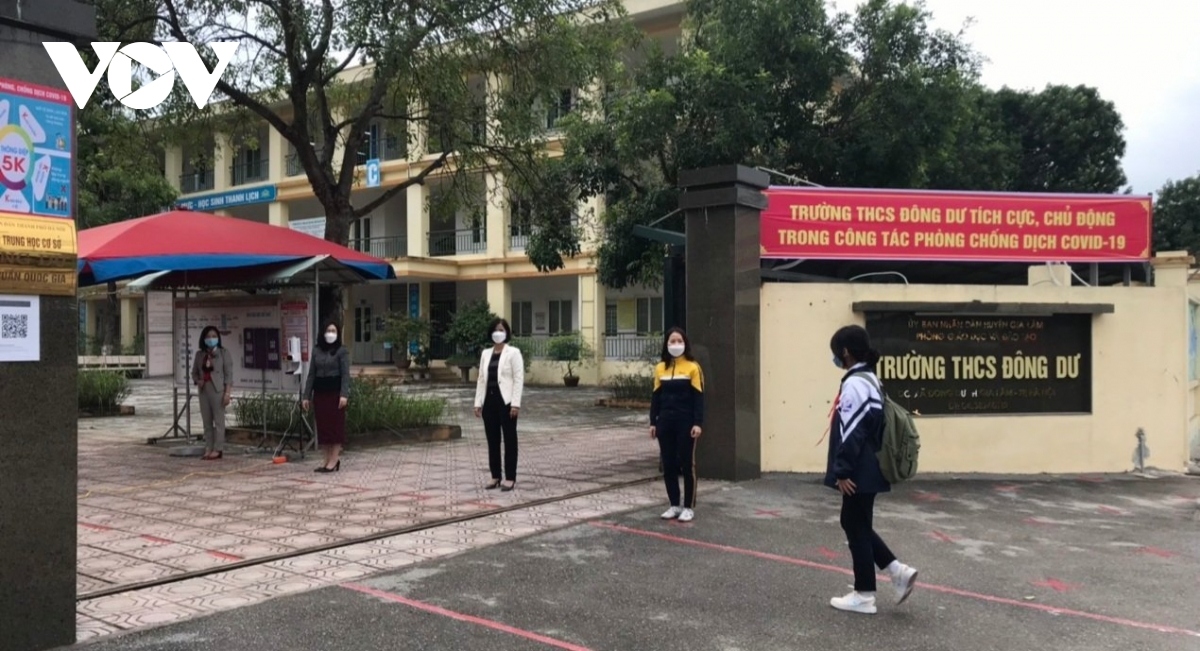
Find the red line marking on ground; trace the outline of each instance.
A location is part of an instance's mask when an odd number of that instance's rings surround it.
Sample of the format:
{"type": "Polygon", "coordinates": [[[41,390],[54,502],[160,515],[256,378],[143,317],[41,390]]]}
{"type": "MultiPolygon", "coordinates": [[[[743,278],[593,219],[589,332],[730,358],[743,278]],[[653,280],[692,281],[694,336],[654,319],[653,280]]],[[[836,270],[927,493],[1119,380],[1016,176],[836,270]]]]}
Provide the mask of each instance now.
{"type": "Polygon", "coordinates": [[[172,544],[173,541],[155,536],[151,535],[141,535],[140,537],[145,540],[156,543],[165,544],[172,544]]]}
{"type": "Polygon", "coordinates": [[[839,558],[841,554],[822,545],[816,552],[827,559],[833,560],[839,558]]]}
{"type": "Polygon", "coordinates": [[[1016,485],[999,485],[994,487],[994,490],[998,492],[1009,493],[1013,493],[1019,490],[1021,488],[1016,485]]]}
{"type": "Polygon", "coordinates": [[[244,560],[241,556],[213,550],[205,550],[210,555],[223,560],[237,561],[244,560]]]}
{"type": "Polygon", "coordinates": [[[782,517],[780,511],[776,510],[771,510],[755,509],[754,515],[759,516],[763,516],[777,518],[782,517]]]}
{"type": "Polygon", "coordinates": [[[434,497],[432,496],[422,495],[419,493],[411,493],[396,493],[397,496],[408,497],[420,501],[431,499],[434,497]]]}
{"type": "Polygon", "coordinates": [[[1126,515],[1126,512],[1120,509],[1110,506],[1102,505],[1098,507],[1097,506],[1097,510],[1103,513],[1113,515],[1126,515]]]}
{"type": "Polygon", "coordinates": [[[956,541],[958,539],[955,537],[940,531],[932,531],[928,533],[928,535],[939,542],[948,543],[956,541]]]}
{"type": "Polygon", "coordinates": [[[1162,558],[1172,558],[1177,556],[1176,553],[1166,550],[1149,546],[1145,546],[1136,550],[1138,553],[1156,556],[1162,558]]]}
{"type": "Polygon", "coordinates": [[[464,622],[481,626],[568,651],[591,651],[591,649],[491,620],[453,611],[437,606],[359,584],[348,583],[340,585],[343,588],[433,614],[464,622]]]}
{"type": "Polygon", "coordinates": [[[1063,593],[1071,591],[1078,587],[1077,585],[1064,582],[1057,579],[1049,578],[1044,580],[1032,583],[1032,586],[1048,588],[1056,592],[1063,593]]]}
{"type": "Polygon", "coordinates": [[[288,478],[288,481],[304,484],[317,484],[318,482],[311,480],[307,480],[295,478],[288,478]]]}
{"type": "MultiPolygon", "coordinates": [[[[972,599],[994,604],[1000,604],[1058,615],[1062,615],[1133,628],[1200,638],[1200,632],[1166,625],[1161,625],[1023,601],[921,582],[918,589],[972,599]]],[[[853,575],[852,570],[801,559],[714,543],[700,541],[603,522],[591,522],[592,526],[619,532],[681,544],[794,565],[845,575],[853,575]]],[[[888,581],[887,577],[881,576],[881,580],[888,581]]]]}
{"type": "Polygon", "coordinates": [[[915,500],[923,502],[934,502],[941,501],[942,497],[937,492],[916,491],[913,496],[915,500]]]}
{"type": "Polygon", "coordinates": [[[1024,523],[1033,525],[1044,526],[1051,526],[1055,523],[1048,522],[1039,517],[1030,517],[1022,520],[1024,523]]]}

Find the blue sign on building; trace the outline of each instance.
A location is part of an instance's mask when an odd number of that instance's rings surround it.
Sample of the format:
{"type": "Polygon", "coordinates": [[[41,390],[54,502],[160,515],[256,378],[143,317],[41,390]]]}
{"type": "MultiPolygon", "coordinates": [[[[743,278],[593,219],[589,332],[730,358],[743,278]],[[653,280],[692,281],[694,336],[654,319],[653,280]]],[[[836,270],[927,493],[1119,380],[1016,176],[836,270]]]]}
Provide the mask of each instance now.
{"type": "Polygon", "coordinates": [[[365,163],[366,175],[366,187],[379,187],[381,184],[381,163],[379,159],[370,159],[365,163]]]}
{"type": "Polygon", "coordinates": [[[175,205],[181,209],[197,211],[204,211],[221,210],[239,206],[274,202],[277,196],[277,189],[275,185],[264,185],[199,196],[178,200],[175,205]]]}

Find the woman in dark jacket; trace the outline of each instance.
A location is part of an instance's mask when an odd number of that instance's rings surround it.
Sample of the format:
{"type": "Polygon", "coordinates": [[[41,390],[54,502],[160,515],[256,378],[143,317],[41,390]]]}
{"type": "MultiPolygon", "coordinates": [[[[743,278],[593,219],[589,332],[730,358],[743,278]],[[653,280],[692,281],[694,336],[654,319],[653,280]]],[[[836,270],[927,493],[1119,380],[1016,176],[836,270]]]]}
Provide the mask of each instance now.
{"type": "Polygon", "coordinates": [[[890,485],[884,477],[876,455],[882,445],[884,422],[882,386],[874,371],[880,355],[871,345],[865,328],[855,325],[841,328],[831,338],[833,364],[844,371],[832,419],[825,485],[842,493],[841,525],[846,535],[852,556],[855,590],[846,596],[832,599],[830,605],[839,610],[868,614],[876,613],[876,566],[888,574],[896,592],[896,604],[902,603],[912,592],[918,571],[899,562],[873,528],[873,508],[876,494],[890,492],[890,485]]]}
{"type": "Polygon", "coordinates": [[[325,463],[314,471],[327,473],[340,470],[340,454],[346,439],[345,429],[346,411],[350,394],[350,353],[342,344],[339,325],[331,321],[326,324],[322,336],[313,354],[303,396],[302,409],[307,412],[311,406],[314,410],[318,442],[324,449],[325,463]]]}
{"type": "Polygon", "coordinates": [[[704,382],[702,369],[692,354],[690,343],[682,329],[675,327],[667,331],[662,347],[661,360],[656,366],[654,372],[650,419],[650,436],[658,440],[669,507],[662,515],[662,519],[690,522],[694,519],[697,481],[694,461],[696,441],[702,434],[704,415],[704,382]],[[679,488],[680,476],[684,487],[682,502],[679,488]]]}

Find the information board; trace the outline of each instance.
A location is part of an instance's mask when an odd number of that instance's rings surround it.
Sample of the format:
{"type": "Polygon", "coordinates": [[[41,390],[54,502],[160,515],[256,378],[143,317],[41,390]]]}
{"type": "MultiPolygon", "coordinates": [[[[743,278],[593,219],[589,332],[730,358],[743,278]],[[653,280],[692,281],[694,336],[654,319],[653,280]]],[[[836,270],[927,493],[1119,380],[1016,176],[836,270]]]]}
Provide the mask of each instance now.
{"type": "Polygon", "coordinates": [[[145,343],[147,368],[145,377],[166,377],[172,374],[174,320],[171,293],[151,291],[145,294],[145,343]]]}
{"type": "Polygon", "coordinates": [[[190,382],[190,366],[199,344],[200,334],[206,326],[215,326],[221,334],[222,344],[234,357],[233,384],[234,388],[273,391],[296,391],[300,375],[286,373],[291,368],[282,361],[287,344],[284,335],[286,328],[283,305],[289,306],[287,311],[294,330],[300,317],[307,321],[308,301],[303,297],[281,297],[258,298],[223,297],[219,298],[192,298],[190,303],[181,298],[175,301],[175,328],[174,339],[175,379],[177,383],[190,382]],[[250,337],[248,349],[247,333],[250,337]]]}
{"type": "Polygon", "coordinates": [[[866,327],[882,357],[876,369],[891,399],[921,415],[966,415],[1036,413],[1090,413],[1092,408],[1091,359],[1092,314],[1063,314],[1040,317],[924,315],[908,313],[869,313],[866,327]]]}

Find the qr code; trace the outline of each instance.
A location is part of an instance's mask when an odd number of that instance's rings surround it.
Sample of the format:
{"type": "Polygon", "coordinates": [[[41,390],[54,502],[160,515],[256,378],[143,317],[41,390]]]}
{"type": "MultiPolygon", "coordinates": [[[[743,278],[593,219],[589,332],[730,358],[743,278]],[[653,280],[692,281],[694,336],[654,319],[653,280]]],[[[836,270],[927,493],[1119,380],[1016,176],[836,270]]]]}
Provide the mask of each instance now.
{"type": "Polygon", "coordinates": [[[5,314],[0,316],[0,339],[23,339],[28,337],[28,315],[19,315],[5,314]]]}

